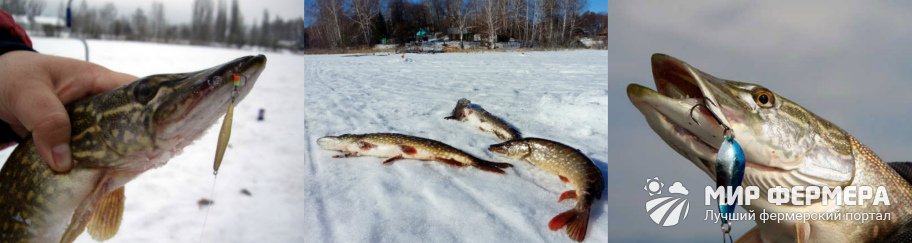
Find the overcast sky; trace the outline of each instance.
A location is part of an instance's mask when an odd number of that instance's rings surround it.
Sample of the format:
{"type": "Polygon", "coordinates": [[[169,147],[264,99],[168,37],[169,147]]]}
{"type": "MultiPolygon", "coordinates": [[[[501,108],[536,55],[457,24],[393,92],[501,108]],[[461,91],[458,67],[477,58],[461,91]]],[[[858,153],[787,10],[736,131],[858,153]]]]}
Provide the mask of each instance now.
{"type": "MultiPolygon", "coordinates": [[[[702,188],[715,183],[690,162],[675,152],[650,129],[641,113],[631,104],[625,92],[628,83],[638,83],[655,88],[650,65],[650,54],[660,52],[675,56],[716,77],[758,83],[824,117],[860,139],[882,158],[888,161],[911,161],[912,155],[908,149],[912,138],[912,94],[912,28],[907,27],[912,20],[910,4],[877,2],[852,2],[837,4],[831,1],[805,2],[681,1],[611,1],[609,8],[609,187],[609,236],[611,242],[652,241],[718,242],[722,237],[718,225],[702,221],[705,210],[715,208],[703,205],[702,188]],[[663,228],[653,223],[646,214],[644,204],[650,197],[643,189],[646,179],[658,176],[667,185],[680,180],[691,192],[687,197],[691,205],[687,220],[676,226],[663,228]]],[[[736,222],[734,228],[736,238],[752,227],[754,223],[736,222]]]]}
{"type": "MultiPolygon", "coordinates": [[[[264,9],[269,11],[270,19],[275,19],[275,15],[287,20],[304,16],[304,4],[303,0],[238,0],[242,15],[246,23],[250,23],[256,19],[258,24],[262,19],[264,9]]],[[[193,0],[156,0],[165,4],[166,15],[171,23],[189,23],[192,15],[192,9],[193,0]]],[[[91,6],[98,8],[109,2],[114,3],[118,10],[118,15],[131,14],[138,8],[142,8],[148,16],[152,1],[148,0],[108,0],[104,1],[98,0],[84,0],[91,6]]],[[[56,16],[60,3],[66,4],[66,1],[50,0],[46,0],[47,4],[44,15],[52,16],[56,16]]],[[[74,12],[82,0],[74,0],[73,4],[74,12]]],[[[232,0],[224,0],[228,6],[229,11],[232,0]]],[[[214,6],[217,6],[218,0],[212,0],[214,6]]]]}

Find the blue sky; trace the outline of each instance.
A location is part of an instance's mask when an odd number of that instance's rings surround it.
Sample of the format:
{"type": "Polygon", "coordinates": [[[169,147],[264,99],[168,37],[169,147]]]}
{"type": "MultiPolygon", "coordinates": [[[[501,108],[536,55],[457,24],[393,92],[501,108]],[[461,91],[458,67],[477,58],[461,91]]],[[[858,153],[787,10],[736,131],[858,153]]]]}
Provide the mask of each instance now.
{"type": "MultiPolygon", "coordinates": [[[[660,227],[649,220],[643,204],[650,198],[643,188],[647,178],[659,177],[666,185],[679,181],[692,192],[714,183],[709,177],[673,150],[650,129],[641,113],[632,106],[625,92],[628,83],[637,83],[655,88],[650,65],[650,55],[658,52],[675,56],[708,73],[720,78],[757,83],[801,105],[842,128],[867,145],[885,161],[910,161],[909,145],[912,141],[912,108],[911,83],[912,71],[912,30],[905,25],[912,20],[909,4],[877,2],[850,2],[835,4],[826,1],[812,2],[742,2],[720,1],[683,2],[673,1],[611,1],[609,19],[609,178],[608,216],[616,220],[609,222],[609,237],[611,242],[654,242],[658,241],[717,242],[721,238],[718,225],[702,221],[707,206],[703,205],[702,192],[688,195],[691,205],[688,218],[675,227],[660,227]]],[[[749,222],[736,222],[733,233],[736,238],[754,226],[749,222]]]]}
{"type": "Polygon", "coordinates": [[[588,0],[588,4],[587,8],[589,11],[596,12],[607,12],[608,10],[608,0],[588,0]]]}

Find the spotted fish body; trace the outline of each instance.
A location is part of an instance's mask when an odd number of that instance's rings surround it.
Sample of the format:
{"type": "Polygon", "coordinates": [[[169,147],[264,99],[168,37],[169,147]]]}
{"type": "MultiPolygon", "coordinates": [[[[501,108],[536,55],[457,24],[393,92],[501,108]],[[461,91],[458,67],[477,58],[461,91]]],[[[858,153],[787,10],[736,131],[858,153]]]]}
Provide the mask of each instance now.
{"type": "Polygon", "coordinates": [[[468,99],[463,98],[458,101],[451,115],[444,118],[465,122],[475,127],[484,132],[491,132],[503,141],[507,141],[520,138],[521,136],[519,132],[514,128],[498,117],[492,114],[480,107],[471,103],[468,99]]]}
{"type": "Polygon", "coordinates": [[[383,163],[388,164],[401,159],[409,159],[437,161],[450,165],[459,167],[472,166],[482,170],[500,174],[504,174],[503,168],[511,167],[511,164],[494,162],[483,160],[444,143],[430,139],[394,133],[372,133],[368,134],[346,134],[338,136],[329,136],[320,138],[316,141],[322,149],[340,151],[345,154],[336,157],[372,156],[376,157],[387,158],[383,163]]]}
{"type": "Polygon", "coordinates": [[[247,78],[239,97],[244,97],[252,88],[255,81],[265,66],[265,56],[243,57],[212,68],[192,73],[155,75],[146,77],[111,91],[72,103],[66,107],[72,124],[71,147],[74,165],[69,173],[54,173],[39,156],[32,140],[28,139],[15,149],[0,171],[0,242],[73,242],[86,228],[96,240],[109,239],[117,233],[124,207],[124,185],[146,170],[164,165],[169,159],[200,136],[225,112],[233,88],[225,82],[230,74],[239,72],[247,78]]]}
{"type": "Polygon", "coordinates": [[[489,146],[489,150],[497,154],[526,161],[543,170],[559,176],[561,180],[576,186],[575,190],[566,191],[560,195],[559,201],[569,198],[575,198],[577,202],[575,207],[556,216],[549,223],[549,229],[557,230],[566,226],[568,235],[572,240],[581,241],[585,238],[588,226],[590,208],[594,201],[601,198],[605,183],[601,172],[588,157],[575,148],[554,141],[538,138],[523,138],[489,146]]]}

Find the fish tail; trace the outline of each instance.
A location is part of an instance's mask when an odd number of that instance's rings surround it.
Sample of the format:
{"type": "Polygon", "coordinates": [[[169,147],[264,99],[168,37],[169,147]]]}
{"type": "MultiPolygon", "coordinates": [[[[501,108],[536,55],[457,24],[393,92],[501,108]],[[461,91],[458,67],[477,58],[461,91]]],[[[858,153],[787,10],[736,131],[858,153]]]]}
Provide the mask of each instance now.
{"type": "Polygon", "coordinates": [[[476,159],[474,163],[472,165],[477,168],[482,170],[500,174],[505,174],[505,171],[501,169],[512,167],[512,165],[508,163],[504,163],[488,161],[479,159],[476,159]]]}
{"type": "Polygon", "coordinates": [[[548,225],[551,230],[557,230],[566,226],[568,236],[572,239],[579,242],[584,240],[588,229],[589,213],[589,207],[576,207],[576,208],[568,210],[552,218],[548,225]]]}

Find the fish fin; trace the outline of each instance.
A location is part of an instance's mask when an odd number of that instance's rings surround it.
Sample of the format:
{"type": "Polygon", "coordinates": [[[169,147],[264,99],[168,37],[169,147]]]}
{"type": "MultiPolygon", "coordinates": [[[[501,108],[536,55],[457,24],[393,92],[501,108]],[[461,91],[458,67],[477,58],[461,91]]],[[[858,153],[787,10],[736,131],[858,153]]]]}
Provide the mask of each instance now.
{"type": "Polygon", "coordinates": [[[360,155],[356,152],[345,152],[345,153],[338,155],[331,156],[334,158],[341,158],[356,157],[360,155]]]}
{"type": "Polygon", "coordinates": [[[758,243],[762,242],[760,235],[759,227],[755,226],[735,241],[738,243],[758,243]]]}
{"type": "Polygon", "coordinates": [[[439,158],[439,157],[435,159],[435,160],[451,166],[458,167],[463,167],[466,165],[458,161],[451,159],[443,158],[439,158]]]}
{"type": "Polygon", "coordinates": [[[566,177],[562,176],[559,175],[559,179],[563,182],[566,183],[570,182],[569,181],[566,177]]]}
{"type": "Polygon", "coordinates": [[[113,237],[117,232],[121,223],[124,207],[124,201],[125,197],[124,192],[124,187],[120,187],[105,196],[98,201],[86,228],[94,240],[101,241],[107,240],[113,237]]]}
{"type": "Polygon", "coordinates": [[[60,242],[74,242],[78,236],[82,234],[85,230],[87,225],[94,215],[95,208],[98,207],[100,201],[106,196],[105,192],[107,192],[106,185],[110,184],[111,178],[106,175],[101,178],[97,184],[88,196],[80,202],[73,214],[69,223],[65,231],[61,237],[60,242]]]}
{"type": "Polygon", "coordinates": [[[560,202],[568,198],[575,199],[577,198],[577,195],[575,190],[569,190],[567,191],[566,191],[559,196],[559,198],[558,202],[560,202]]]}
{"type": "Polygon", "coordinates": [[[573,208],[575,209],[568,210],[554,217],[549,223],[549,229],[553,230],[557,230],[566,226],[568,236],[572,239],[579,242],[583,241],[587,233],[589,217],[589,208],[573,208]]]}
{"type": "Polygon", "coordinates": [[[500,174],[504,174],[507,173],[501,169],[506,168],[512,167],[512,165],[507,163],[503,163],[487,161],[483,160],[476,160],[472,165],[477,168],[482,170],[500,174]]]}
{"type": "Polygon", "coordinates": [[[387,159],[382,162],[383,165],[389,165],[398,160],[403,159],[403,156],[401,155],[396,155],[398,156],[391,157],[387,159]]]}
{"type": "Polygon", "coordinates": [[[809,242],[811,232],[810,231],[810,224],[806,222],[802,223],[797,223],[795,224],[796,232],[796,242],[799,243],[809,242]]]}
{"type": "Polygon", "coordinates": [[[400,147],[403,153],[410,155],[417,153],[417,149],[415,147],[406,145],[400,145],[400,147]]]}

